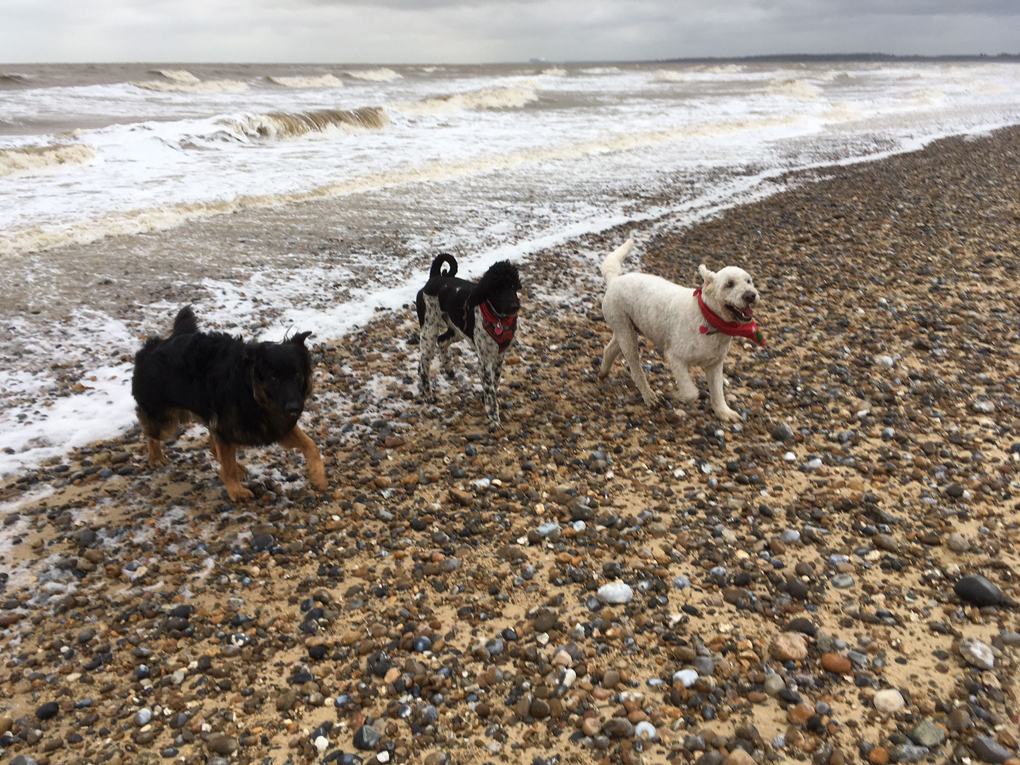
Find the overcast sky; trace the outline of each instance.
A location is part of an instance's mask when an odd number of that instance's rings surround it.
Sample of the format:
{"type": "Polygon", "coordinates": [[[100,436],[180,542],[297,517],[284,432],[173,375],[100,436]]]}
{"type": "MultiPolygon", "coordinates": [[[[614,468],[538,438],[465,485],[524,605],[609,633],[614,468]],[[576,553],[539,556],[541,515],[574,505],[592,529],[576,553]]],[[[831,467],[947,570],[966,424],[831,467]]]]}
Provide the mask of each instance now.
{"type": "Polygon", "coordinates": [[[553,60],[614,60],[797,53],[869,52],[916,54],[1020,52],[1020,0],[557,0],[173,0],[0,0],[0,62],[115,61],[305,62],[322,63],[453,63],[519,61],[537,57],[553,60]]]}

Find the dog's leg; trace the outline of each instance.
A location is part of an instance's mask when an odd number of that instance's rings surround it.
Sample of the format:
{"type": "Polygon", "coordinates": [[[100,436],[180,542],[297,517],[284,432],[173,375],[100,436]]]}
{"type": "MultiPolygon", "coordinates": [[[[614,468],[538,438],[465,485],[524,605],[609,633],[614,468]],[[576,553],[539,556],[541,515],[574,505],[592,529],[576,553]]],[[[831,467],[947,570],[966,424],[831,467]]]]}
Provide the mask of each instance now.
{"type": "Polygon", "coordinates": [[[487,417],[489,431],[499,430],[501,426],[497,397],[496,393],[497,379],[494,368],[490,364],[482,362],[481,366],[482,388],[482,398],[487,417]]]}
{"type": "Polygon", "coordinates": [[[226,488],[228,495],[232,501],[241,501],[253,498],[254,494],[240,483],[240,467],[236,460],[236,454],[237,446],[217,441],[216,449],[220,463],[220,474],[226,488]]]}
{"type": "Polygon", "coordinates": [[[162,449],[162,443],[156,438],[149,436],[147,438],[147,460],[150,467],[164,466],[168,464],[168,460],[162,449]]]}
{"type": "Polygon", "coordinates": [[[652,391],[643,370],[639,353],[637,333],[632,326],[628,326],[616,332],[615,336],[621,351],[629,366],[631,376],[637,387],[646,405],[651,408],[658,406],[662,400],[661,395],[652,391]]]}
{"type": "Polygon", "coordinates": [[[707,368],[706,372],[709,388],[711,405],[716,415],[723,421],[736,421],[740,419],[740,415],[726,404],[724,394],[723,361],[720,361],[717,365],[707,368]]]}
{"type": "Polygon", "coordinates": [[[691,377],[687,361],[675,354],[667,354],[667,360],[677,382],[677,394],[681,401],[688,404],[697,401],[699,393],[697,388],[691,377]]]}
{"type": "Polygon", "coordinates": [[[497,394],[497,390],[501,375],[502,365],[502,358],[497,345],[488,335],[478,322],[475,327],[474,340],[476,351],[478,355],[482,384],[482,392],[483,404],[486,412],[489,431],[501,430],[501,425],[497,394]]]}
{"type": "Polygon", "coordinates": [[[455,379],[456,375],[452,359],[451,346],[456,338],[456,334],[453,329],[449,329],[438,338],[439,354],[443,373],[451,381],[455,379]]]}
{"type": "Polygon", "coordinates": [[[324,463],[317,445],[296,425],[288,434],[281,439],[280,444],[286,448],[299,450],[305,458],[310,482],[318,491],[324,491],[329,487],[325,474],[324,463]]]}
{"type": "Polygon", "coordinates": [[[599,379],[604,379],[609,375],[612,366],[620,355],[621,351],[619,343],[615,333],[605,348],[601,365],[598,375],[599,379]]]}
{"type": "MultiPolygon", "coordinates": [[[[213,457],[218,463],[222,464],[222,460],[220,454],[218,442],[214,435],[210,432],[209,436],[208,445],[213,457]]],[[[246,466],[234,460],[241,477],[244,478],[248,475],[248,470],[246,466]]]]}
{"type": "Polygon", "coordinates": [[[430,368],[442,326],[442,321],[437,298],[426,297],[425,323],[421,326],[419,376],[421,395],[426,402],[432,403],[435,399],[430,378],[430,368]]]}

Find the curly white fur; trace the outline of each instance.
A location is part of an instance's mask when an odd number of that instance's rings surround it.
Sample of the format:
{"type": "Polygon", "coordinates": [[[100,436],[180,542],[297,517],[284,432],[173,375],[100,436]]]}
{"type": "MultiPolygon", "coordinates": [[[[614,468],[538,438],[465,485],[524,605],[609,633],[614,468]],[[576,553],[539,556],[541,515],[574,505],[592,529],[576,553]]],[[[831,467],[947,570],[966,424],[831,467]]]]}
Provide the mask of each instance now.
{"type": "MultiPolygon", "coordinates": [[[[679,286],[657,276],[643,273],[621,274],[622,262],[633,248],[633,238],[608,256],[602,264],[602,272],[608,284],[603,301],[603,314],[614,333],[604,352],[599,378],[604,379],[621,352],[628,363],[631,375],[646,405],[653,407],[660,403],[660,397],[651,390],[642,367],[638,349],[638,335],[646,337],[660,349],[676,379],[679,398],[688,404],[697,401],[698,392],[689,372],[690,365],[700,366],[707,374],[712,409],[722,420],[737,420],[740,416],[726,404],[724,397],[723,362],[731,343],[731,337],[717,332],[702,334],[699,327],[706,324],[692,288],[679,286]]],[[[760,296],[748,272],[736,267],[727,267],[714,273],[701,264],[698,271],[703,280],[702,297],[710,309],[727,321],[746,321],[760,296]]]]}

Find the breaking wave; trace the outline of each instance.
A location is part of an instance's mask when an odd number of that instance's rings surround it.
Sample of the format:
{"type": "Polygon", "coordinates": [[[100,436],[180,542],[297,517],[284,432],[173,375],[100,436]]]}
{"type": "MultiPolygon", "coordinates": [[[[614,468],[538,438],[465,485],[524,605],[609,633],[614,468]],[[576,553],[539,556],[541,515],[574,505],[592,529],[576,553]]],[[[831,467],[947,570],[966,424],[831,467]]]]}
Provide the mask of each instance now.
{"type": "Polygon", "coordinates": [[[278,112],[246,115],[238,119],[219,122],[228,128],[227,134],[240,140],[259,139],[270,139],[275,140],[295,138],[311,134],[327,134],[334,131],[350,134],[383,129],[389,124],[389,117],[382,107],[364,107],[351,111],[336,109],[327,109],[293,113],[278,112]]]}
{"type": "Polygon", "coordinates": [[[684,73],[673,70],[659,69],[654,74],[654,80],[662,82],[683,82],[688,80],[688,76],[684,73]]]}
{"type": "Polygon", "coordinates": [[[46,171],[66,166],[86,164],[95,158],[95,153],[91,147],[81,144],[67,144],[63,145],[51,145],[5,149],[0,149],[0,177],[46,171]]]}
{"type": "Polygon", "coordinates": [[[558,67],[551,67],[541,71],[541,74],[545,75],[554,76],[566,76],[567,72],[563,69],[558,67]]]}
{"type": "Polygon", "coordinates": [[[36,227],[16,230],[7,235],[0,235],[0,255],[48,250],[74,244],[87,244],[107,237],[129,235],[166,230],[192,220],[249,210],[272,208],[289,204],[341,197],[418,183],[451,181],[490,172],[501,172],[533,164],[570,159],[691,139],[720,137],[755,130],[765,130],[797,123],[804,118],[791,116],[784,118],[745,120],[620,135],[539,149],[526,149],[499,155],[488,154],[475,159],[453,163],[438,161],[417,166],[366,175],[300,192],[246,195],[227,200],[201,203],[184,203],[109,215],[56,228],[36,227]]]}
{"type": "Polygon", "coordinates": [[[158,92],[187,92],[198,93],[207,92],[242,91],[247,89],[247,83],[231,80],[212,80],[202,81],[194,75],[186,70],[167,70],[157,69],[150,72],[163,76],[163,80],[138,81],[130,83],[136,87],[158,92]]]}
{"type": "Polygon", "coordinates": [[[717,65],[705,67],[701,70],[705,73],[714,74],[738,74],[744,72],[744,67],[734,64],[727,65],[717,65]]]}
{"type": "Polygon", "coordinates": [[[152,74],[157,74],[171,81],[183,83],[197,83],[201,80],[190,72],[186,70],[153,69],[148,72],[152,74]]]}
{"type": "Polygon", "coordinates": [[[0,83],[5,84],[22,84],[32,79],[30,75],[14,72],[0,72],[0,83]]]}
{"type": "Polygon", "coordinates": [[[855,108],[844,102],[833,102],[828,110],[821,114],[821,119],[831,122],[846,122],[855,120],[861,118],[861,113],[855,108]]]}
{"type": "Polygon", "coordinates": [[[328,74],[317,76],[268,76],[266,79],[271,82],[283,86],[297,88],[317,88],[338,87],[342,86],[342,81],[333,75],[328,74]]]}
{"type": "Polygon", "coordinates": [[[942,101],[945,95],[941,90],[934,88],[923,88],[910,94],[910,101],[913,105],[926,106],[934,105],[942,101]]]}
{"type": "Polygon", "coordinates": [[[533,89],[525,87],[485,89],[463,93],[428,97],[415,102],[395,103],[392,107],[406,114],[416,116],[432,116],[452,113],[460,111],[496,109],[512,109],[519,108],[537,100],[538,96],[533,89]]]}
{"type": "Polygon", "coordinates": [[[817,100],[820,96],[822,92],[820,88],[802,80],[788,79],[778,79],[772,81],[764,91],[771,94],[801,100],[817,100]]]}
{"type": "Polygon", "coordinates": [[[370,81],[389,81],[401,78],[403,76],[389,68],[380,68],[368,70],[355,70],[345,71],[344,75],[352,78],[370,81]]]}

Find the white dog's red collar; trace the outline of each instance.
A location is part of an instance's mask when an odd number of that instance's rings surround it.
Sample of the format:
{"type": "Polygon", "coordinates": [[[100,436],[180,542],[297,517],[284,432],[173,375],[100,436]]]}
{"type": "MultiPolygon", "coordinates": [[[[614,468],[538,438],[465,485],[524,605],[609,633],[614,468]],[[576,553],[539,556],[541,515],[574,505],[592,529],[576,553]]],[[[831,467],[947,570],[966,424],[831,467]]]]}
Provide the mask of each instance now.
{"type": "MultiPolygon", "coordinates": [[[[755,321],[747,322],[728,322],[713,312],[703,300],[701,287],[694,290],[694,295],[697,299],[702,314],[706,321],[716,330],[726,335],[743,337],[751,340],[760,346],[765,346],[764,338],[755,321]]],[[[702,325],[698,328],[701,334],[707,334],[709,330],[708,326],[702,325]]]]}

